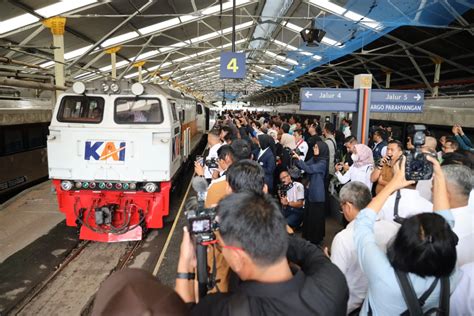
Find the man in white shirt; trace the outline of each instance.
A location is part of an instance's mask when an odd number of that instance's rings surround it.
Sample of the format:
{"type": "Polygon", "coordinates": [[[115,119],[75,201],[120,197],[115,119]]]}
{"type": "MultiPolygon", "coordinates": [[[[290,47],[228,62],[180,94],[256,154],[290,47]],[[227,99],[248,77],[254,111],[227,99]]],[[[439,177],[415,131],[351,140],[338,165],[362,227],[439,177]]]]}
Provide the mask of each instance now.
{"type": "Polygon", "coordinates": [[[347,119],[343,119],[341,122],[342,126],[342,131],[344,135],[345,139],[346,138],[350,136],[351,136],[351,132],[350,125],[349,121],[347,119]]]}
{"type": "MultiPolygon", "coordinates": [[[[433,207],[432,203],[421,196],[419,191],[417,191],[415,186],[411,186],[403,189],[399,190],[400,194],[400,198],[398,204],[398,217],[403,219],[415,215],[422,213],[429,213],[433,212],[433,207]]],[[[378,218],[383,219],[389,221],[395,222],[395,212],[397,197],[397,192],[395,192],[386,201],[378,215],[378,218]]]]}
{"type": "Polygon", "coordinates": [[[296,129],[295,131],[294,129],[293,135],[295,139],[296,145],[295,151],[298,151],[298,155],[303,158],[299,159],[304,161],[308,151],[308,144],[304,141],[301,129],[296,129]]]}
{"type": "MultiPolygon", "coordinates": [[[[209,152],[205,159],[206,162],[210,162],[213,158],[217,164],[218,154],[217,152],[218,150],[222,145],[222,144],[220,140],[220,134],[219,130],[215,129],[212,129],[208,134],[208,142],[209,152]]],[[[207,180],[211,180],[213,175],[213,171],[217,170],[217,168],[211,168],[210,169],[208,165],[204,165],[204,176],[207,180]]]]}
{"type": "Polygon", "coordinates": [[[460,267],[461,277],[459,282],[455,289],[450,298],[450,315],[474,315],[474,262],[472,262],[467,264],[460,267]]]}
{"type": "Polygon", "coordinates": [[[283,213],[286,219],[289,226],[293,228],[298,228],[301,224],[303,215],[304,197],[304,186],[300,183],[292,180],[288,172],[283,170],[280,174],[280,178],[281,184],[279,187],[278,193],[283,210],[283,213]]]}
{"type": "Polygon", "coordinates": [[[473,177],[473,172],[469,167],[461,165],[447,165],[442,167],[447,184],[448,196],[451,211],[455,221],[453,229],[454,233],[458,236],[459,240],[456,248],[457,252],[457,264],[460,266],[470,262],[474,262],[474,205],[468,203],[470,194],[472,189],[473,177]]]}
{"type": "MultiPolygon", "coordinates": [[[[372,198],[370,191],[366,185],[360,182],[354,181],[343,186],[339,194],[341,208],[345,218],[350,222],[345,229],[337,234],[334,239],[331,248],[331,261],[342,271],[346,278],[349,289],[348,314],[355,310],[361,306],[366,296],[368,288],[368,281],[358,262],[357,253],[354,242],[354,220],[362,209],[368,205],[372,198]]],[[[383,220],[376,220],[374,228],[376,242],[380,248],[386,251],[387,245],[392,238],[398,231],[398,226],[391,222],[383,220]]]]}

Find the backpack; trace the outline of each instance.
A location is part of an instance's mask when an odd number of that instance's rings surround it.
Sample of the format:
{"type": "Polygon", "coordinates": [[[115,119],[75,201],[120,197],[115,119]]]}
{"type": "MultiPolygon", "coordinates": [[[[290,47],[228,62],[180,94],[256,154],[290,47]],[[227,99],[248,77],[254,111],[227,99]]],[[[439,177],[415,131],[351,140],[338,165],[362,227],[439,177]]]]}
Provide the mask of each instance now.
{"type": "Polygon", "coordinates": [[[342,149],[337,146],[336,143],[333,138],[326,138],[332,142],[334,150],[334,164],[336,164],[342,161],[343,161],[344,155],[342,149]]]}

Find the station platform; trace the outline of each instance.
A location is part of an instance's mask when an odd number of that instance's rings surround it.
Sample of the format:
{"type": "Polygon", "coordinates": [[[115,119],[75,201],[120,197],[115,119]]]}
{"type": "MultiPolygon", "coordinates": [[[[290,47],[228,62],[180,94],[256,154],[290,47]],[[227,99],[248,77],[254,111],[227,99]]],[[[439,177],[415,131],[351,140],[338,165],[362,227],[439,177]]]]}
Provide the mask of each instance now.
{"type": "MultiPolygon", "coordinates": [[[[184,203],[179,211],[178,216],[175,221],[167,240],[166,245],[156,265],[153,270],[153,274],[164,284],[173,288],[175,285],[175,279],[179,256],[180,246],[183,234],[183,227],[187,225],[186,218],[184,214],[184,203]]],[[[326,232],[322,247],[330,247],[336,234],[344,228],[340,221],[341,217],[338,217],[337,214],[329,214],[326,218],[326,232]]],[[[186,199],[196,196],[196,192],[190,187],[186,199]]],[[[301,232],[295,232],[296,236],[301,236],[301,232]]]]}

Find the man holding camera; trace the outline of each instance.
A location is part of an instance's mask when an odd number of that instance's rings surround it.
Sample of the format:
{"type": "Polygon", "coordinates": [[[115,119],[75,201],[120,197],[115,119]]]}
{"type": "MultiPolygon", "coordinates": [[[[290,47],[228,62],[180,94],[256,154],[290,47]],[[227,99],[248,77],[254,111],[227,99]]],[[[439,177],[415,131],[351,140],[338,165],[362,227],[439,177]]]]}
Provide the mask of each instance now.
{"type": "MultiPolygon", "coordinates": [[[[301,239],[288,236],[285,228],[286,224],[279,207],[270,196],[249,192],[230,194],[220,202],[216,210],[219,228],[217,235],[217,244],[221,247],[223,255],[233,271],[237,274],[242,281],[232,293],[210,294],[200,299],[198,304],[192,310],[193,315],[318,315],[345,315],[347,306],[348,290],[344,275],[330,261],[319,248],[301,239]],[[299,268],[290,267],[289,262],[297,264],[299,268]]],[[[175,290],[187,304],[195,301],[193,273],[196,264],[196,254],[190,234],[185,228],[181,246],[175,290]]]]}
{"type": "Polygon", "coordinates": [[[203,175],[208,182],[208,183],[212,180],[214,171],[216,171],[218,167],[217,163],[218,155],[218,150],[222,145],[220,138],[220,131],[217,129],[212,129],[208,134],[208,143],[209,151],[203,162],[201,157],[197,157],[195,165],[195,172],[199,175],[203,175]]]}
{"type": "Polygon", "coordinates": [[[398,158],[399,159],[403,153],[403,144],[399,141],[393,140],[388,143],[387,148],[387,154],[379,161],[371,175],[371,181],[377,184],[375,192],[379,193],[392,178],[393,176],[393,165],[398,162],[398,158]]]}
{"type": "Polygon", "coordinates": [[[304,187],[301,183],[292,181],[291,177],[287,171],[282,171],[280,174],[280,179],[281,183],[278,187],[278,193],[282,207],[284,215],[286,219],[289,226],[294,229],[300,227],[302,220],[303,216],[304,198],[304,187]]]}

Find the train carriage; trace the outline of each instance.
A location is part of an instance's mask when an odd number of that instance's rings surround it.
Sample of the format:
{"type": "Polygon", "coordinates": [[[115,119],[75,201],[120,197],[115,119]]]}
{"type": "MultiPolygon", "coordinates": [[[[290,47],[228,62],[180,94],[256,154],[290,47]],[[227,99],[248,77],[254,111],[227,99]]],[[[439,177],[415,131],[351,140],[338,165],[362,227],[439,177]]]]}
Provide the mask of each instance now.
{"type": "Polygon", "coordinates": [[[140,240],[145,229],[163,227],[163,218],[169,214],[169,195],[172,182],[183,162],[190,154],[205,130],[205,108],[193,99],[171,90],[166,90],[156,85],[124,82],[97,82],[87,84],[76,82],[72,89],[59,97],[52,118],[48,140],[49,175],[55,185],[60,210],[65,213],[67,226],[78,226],[80,233],[80,238],[105,242],[140,240]]]}

